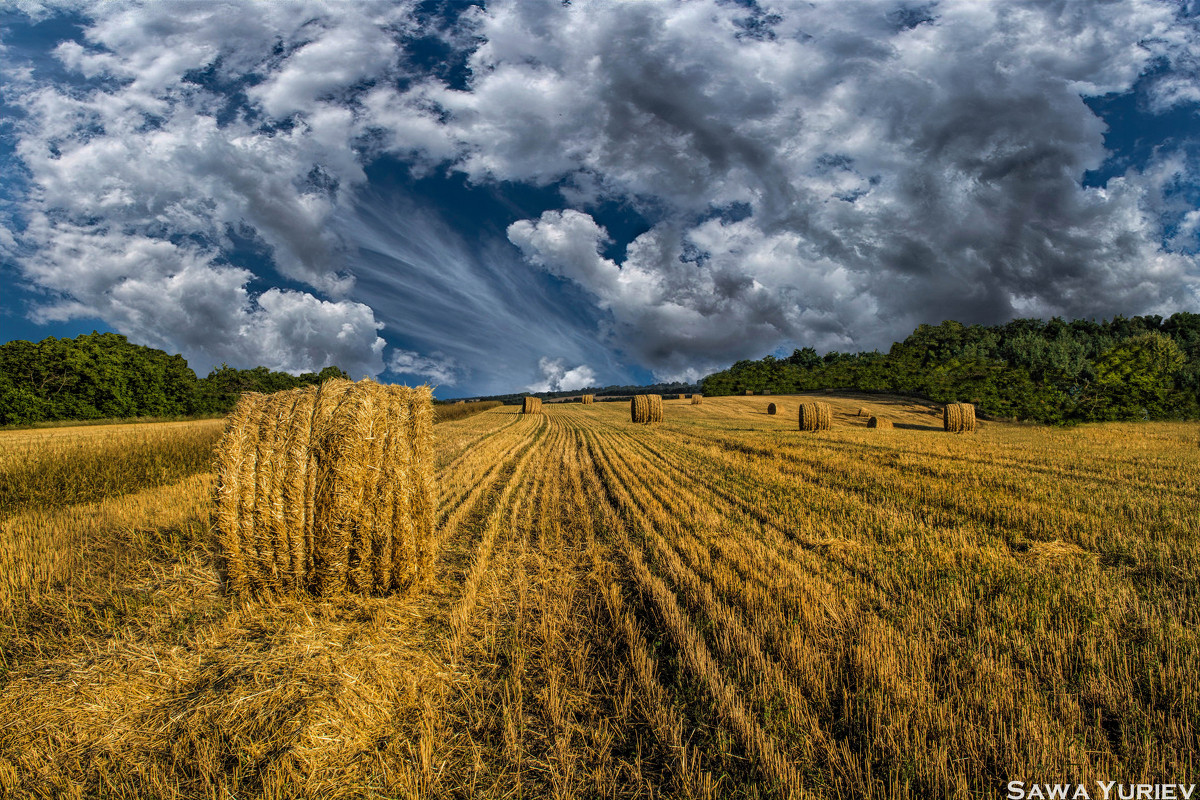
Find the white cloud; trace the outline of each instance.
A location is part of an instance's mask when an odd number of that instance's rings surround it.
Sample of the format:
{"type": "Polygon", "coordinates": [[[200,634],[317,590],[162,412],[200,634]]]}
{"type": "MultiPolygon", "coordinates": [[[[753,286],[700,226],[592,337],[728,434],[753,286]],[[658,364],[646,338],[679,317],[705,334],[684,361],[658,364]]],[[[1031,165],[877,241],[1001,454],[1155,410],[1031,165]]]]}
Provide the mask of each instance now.
{"type": "Polygon", "coordinates": [[[217,364],[262,365],[294,373],[318,370],[332,363],[355,375],[380,373],[384,340],[377,335],[381,326],[368,306],[348,301],[325,302],[308,293],[270,289],[255,298],[247,290],[251,272],[217,263],[213,252],[146,237],[115,233],[105,229],[38,222],[35,227],[51,229],[33,232],[46,244],[25,266],[27,275],[63,300],[39,308],[38,319],[45,321],[98,316],[139,342],[181,352],[201,375],[217,364]]]}
{"type": "MultiPolygon", "coordinates": [[[[394,75],[401,52],[394,35],[407,25],[408,6],[295,1],[275,3],[83,3],[85,43],[59,43],[53,54],[79,80],[70,84],[40,82],[36,70],[15,69],[3,98],[24,113],[14,124],[17,154],[26,170],[31,187],[13,213],[26,223],[5,250],[16,253],[27,279],[60,295],[61,301],[33,312],[42,319],[94,314],[140,341],[183,350],[194,359],[299,371],[335,362],[353,373],[377,374],[383,367],[378,324],[370,307],[345,299],[355,283],[346,269],[348,244],[333,225],[334,215],[366,180],[354,141],[362,132],[349,98],[360,81],[394,75]],[[280,275],[331,296],[331,302],[303,292],[274,289],[252,298],[248,293],[249,271],[219,264],[218,254],[234,247],[232,233],[265,247],[280,275]]],[[[32,17],[54,14],[56,7],[27,7],[32,17]]]]}
{"type": "Polygon", "coordinates": [[[426,377],[436,385],[447,385],[452,386],[457,383],[456,372],[457,368],[453,360],[442,357],[427,357],[413,351],[394,349],[387,362],[389,370],[395,373],[403,373],[426,377]]]}
{"type": "Polygon", "coordinates": [[[526,388],[531,392],[546,392],[571,391],[596,386],[597,377],[594,371],[584,363],[570,369],[565,368],[565,360],[561,358],[553,359],[546,357],[539,358],[538,367],[541,373],[541,380],[530,385],[526,388]]]}
{"type": "Polygon", "coordinates": [[[508,236],[532,263],[581,285],[615,318],[610,341],[664,377],[684,377],[714,360],[757,354],[788,341],[830,347],[885,346],[918,323],[952,317],[995,323],[1018,313],[1088,317],[1186,307],[1200,282],[1196,256],[1164,246],[1161,208],[1165,183],[1156,177],[1174,158],[1164,150],[1143,174],[1133,170],[1104,189],[1083,187],[1082,178],[1105,161],[1104,125],[1083,102],[1083,96],[1125,91],[1160,57],[1184,68],[1195,29],[1182,25],[1168,4],[1132,0],[1113,4],[1019,5],[1003,2],[942,2],[905,18],[897,2],[772,4],[763,17],[735,4],[539,5],[502,5],[480,14],[477,31],[489,41],[474,54],[475,81],[470,92],[442,92],[453,136],[469,144],[460,163],[474,176],[547,182],[558,176],[576,183],[563,197],[576,204],[607,196],[633,203],[659,224],[633,243],[620,264],[601,255],[607,236],[586,213],[568,209],[511,225],[508,236]],[[560,119],[538,109],[547,90],[588,111],[560,119]],[[502,115],[500,107],[534,110],[502,115]]]}

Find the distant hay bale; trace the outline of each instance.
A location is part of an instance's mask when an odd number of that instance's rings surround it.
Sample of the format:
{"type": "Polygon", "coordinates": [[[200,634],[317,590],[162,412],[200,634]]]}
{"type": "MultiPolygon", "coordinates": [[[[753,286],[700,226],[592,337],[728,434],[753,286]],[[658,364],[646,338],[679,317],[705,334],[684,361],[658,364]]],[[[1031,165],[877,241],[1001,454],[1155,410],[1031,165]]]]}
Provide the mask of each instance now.
{"type": "Polygon", "coordinates": [[[696,405],[701,404],[703,400],[703,394],[691,394],[691,404],[696,405]]]}
{"type": "Polygon", "coordinates": [[[828,404],[819,402],[801,403],[799,411],[799,427],[801,431],[812,431],[827,430],[831,428],[832,418],[832,410],[828,404]]]}
{"type": "Polygon", "coordinates": [[[246,393],[231,413],[215,453],[217,532],[230,593],[246,596],[282,593],[326,596],[346,590],[367,594],[386,594],[411,589],[428,575],[432,566],[434,517],[432,439],[433,409],[430,387],[385,386],[369,381],[330,380],[320,385],[266,395],[246,393]]]}
{"type": "Polygon", "coordinates": [[[891,420],[874,416],[872,416],[868,419],[867,426],[869,428],[890,429],[894,427],[893,423],[891,420]]]}
{"type": "Polygon", "coordinates": [[[631,418],[634,423],[648,423],[661,422],[663,418],[662,396],[658,395],[638,395],[631,399],[631,418]]]}
{"type": "Polygon", "coordinates": [[[461,399],[455,402],[455,405],[464,405],[466,401],[461,399]]]}
{"type": "Polygon", "coordinates": [[[522,413],[527,414],[542,413],[542,401],[539,397],[528,396],[524,398],[522,413]]]}
{"type": "Polygon", "coordinates": [[[860,407],[857,412],[857,416],[871,416],[866,408],[860,407]]]}
{"type": "Polygon", "coordinates": [[[588,394],[581,396],[580,401],[583,404],[594,404],[594,395],[588,394]]]}
{"type": "Polygon", "coordinates": [[[767,407],[767,415],[775,415],[777,412],[777,407],[775,403],[770,403],[767,407]]]}
{"type": "Polygon", "coordinates": [[[750,389],[746,389],[744,392],[745,397],[746,396],[751,396],[755,393],[750,389]]]}
{"type": "Polygon", "coordinates": [[[763,390],[760,395],[767,396],[768,396],[772,394],[772,390],[763,390]]]}
{"type": "Polygon", "coordinates": [[[976,431],[975,405],[964,403],[951,403],[944,407],[943,416],[944,428],[947,432],[962,433],[976,431]]]}

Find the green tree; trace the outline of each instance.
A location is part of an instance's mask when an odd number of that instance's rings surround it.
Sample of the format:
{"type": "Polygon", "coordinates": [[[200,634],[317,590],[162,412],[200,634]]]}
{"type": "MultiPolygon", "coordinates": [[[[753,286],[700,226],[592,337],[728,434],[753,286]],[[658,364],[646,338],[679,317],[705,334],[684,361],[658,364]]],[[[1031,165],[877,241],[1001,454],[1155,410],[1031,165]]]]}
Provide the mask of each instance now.
{"type": "Polygon", "coordinates": [[[1149,332],[1137,335],[1117,344],[1102,355],[1096,365],[1096,379],[1090,400],[1093,418],[1110,420],[1160,418],[1172,416],[1166,402],[1175,386],[1175,377],[1187,360],[1180,348],[1170,337],[1158,332],[1149,332]]]}

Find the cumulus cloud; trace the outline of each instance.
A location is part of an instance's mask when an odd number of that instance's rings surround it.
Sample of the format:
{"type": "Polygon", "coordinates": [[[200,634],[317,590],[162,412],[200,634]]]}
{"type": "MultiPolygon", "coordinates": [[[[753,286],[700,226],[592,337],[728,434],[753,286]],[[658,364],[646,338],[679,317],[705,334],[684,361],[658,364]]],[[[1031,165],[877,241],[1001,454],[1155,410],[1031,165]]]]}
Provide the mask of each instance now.
{"type": "Polygon", "coordinates": [[[140,340],[242,365],[257,363],[294,372],[334,361],[353,372],[382,370],[380,327],[369,306],[346,299],[354,284],[345,262],[348,245],[331,221],[365,179],[355,139],[361,132],[346,94],[367,77],[384,78],[401,55],[393,37],[407,18],[407,7],[293,2],[269,3],[90,4],[78,7],[85,20],[83,42],[61,42],[52,53],[73,81],[46,81],[37,70],[18,70],[4,88],[4,100],[22,113],[14,122],[15,150],[31,188],[9,214],[21,221],[11,251],[28,281],[64,296],[63,302],[34,312],[46,319],[91,312],[140,340]],[[310,286],[332,300],[291,290],[248,295],[249,271],[221,264],[219,256],[246,241],[266,252],[279,277],[310,286]]]}
{"type": "Polygon", "coordinates": [[[871,324],[878,306],[847,270],[818,254],[795,233],[783,232],[767,235],[748,220],[727,223],[716,219],[684,231],[668,225],[658,226],[638,237],[628,246],[625,260],[619,264],[599,254],[608,234],[588,215],[568,210],[545,212],[539,220],[513,222],[508,231],[510,240],[534,263],[585,288],[612,317],[611,341],[639,363],[651,365],[660,380],[691,380],[753,353],[762,343],[801,338],[832,348],[848,344],[855,328],[871,324]]]}
{"type": "Polygon", "coordinates": [[[541,380],[527,386],[529,392],[546,392],[571,391],[596,386],[597,377],[594,371],[584,363],[570,369],[566,369],[564,359],[560,358],[554,359],[543,357],[539,360],[538,367],[541,373],[541,380]]]}
{"type": "MultiPolygon", "coordinates": [[[[502,5],[476,15],[476,31],[487,41],[472,54],[475,80],[469,92],[427,87],[425,95],[447,111],[454,138],[471,144],[459,163],[475,177],[568,182],[563,196],[578,208],[611,197],[636,204],[660,223],[632,244],[620,264],[599,256],[606,237],[589,215],[568,208],[510,226],[509,236],[530,261],[587,289],[616,320],[611,341],[664,376],[683,376],[712,357],[747,356],[784,342],[884,346],[919,322],[949,317],[992,323],[1017,314],[1091,316],[1185,307],[1195,302],[1198,273],[1195,256],[1163,242],[1161,170],[1172,156],[1091,189],[1081,179],[1105,161],[1104,124],[1083,102],[1084,97],[1130,90],[1147,68],[1166,61],[1179,66],[1172,79],[1189,74],[1195,31],[1167,4],[1133,0],[1113,4],[1023,5],[988,3],[759,4],[759,11],[732,4],[640,4],[629,6],[502,5]],[[544,97],[563,98],[562,115],[544,97]]],[[[1158,95],[1182,103],[1186,94],[1163,85],[1158,95]]]]}
{"type": "MultiPolygon", "coordinates": [[[[246,286],[253,276],[246,270],[218,263],[213,252],[147,237],[61,223],[54,225],[52,234],[34,230],[47,244],[25,263],[26,273],[37,285],[54,292],[61,300],[44,305],[36,312],[41,320],[61,321],[79,317],[100,317],[139,342],[181,351],[198,373],[218,364],[262,364],[294,373],[316,371],[333,362],[355,375],[380,373],[384,340],[377,335],[381,326],[368,306],[350,301],[324,301],[304,292],[270,289],[253,298],[246,286]]],[[[37,226],[50,225],[39,219],[37,226]]]]}

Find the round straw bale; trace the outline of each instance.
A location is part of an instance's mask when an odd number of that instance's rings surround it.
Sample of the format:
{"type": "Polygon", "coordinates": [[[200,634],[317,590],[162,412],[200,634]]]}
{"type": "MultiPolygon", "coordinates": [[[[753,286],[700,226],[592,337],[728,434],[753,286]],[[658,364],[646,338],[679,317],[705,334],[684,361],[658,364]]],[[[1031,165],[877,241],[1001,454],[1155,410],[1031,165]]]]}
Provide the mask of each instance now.
{"type": "Polygon", "coordinates": [[[541,398],[530,396],[525,397],[523,402],[522,413],[525,414],[542,413],[541,408],[542,402],[541,398]]]}
{"type": "Polygon", "coordinates": [[[872,416],[867,420],[867,427],[872,428],[889,429],[893,428],[893,422],[889,419],[872,416]]]}
{"type": "Polygon", "coordinates": [[[767,407],[767,415],[775,415],[777,412],[777,407],[775,403],[770,403],[767,407]]]}
{"type": "Polygon", "coordinates": [[[976,431],[976,422],[974,405],[966,403],[951,403],[944,407],[943,415],[944,429],[948,432],[960,433],[976,431]]]}
{"type": "Polygon", "coordinates": [[[703,399],[703,394],[691,394],[691,404],[696,405],[702,403],[703,399]]]}
{"type": "Polygon", "coordinates": [[[631,418],[634,423],[646,423],[661,422],[663,417],[662,406],[662,397],[658,395],[638,395],[631,399],[631,418]]]}
{"type": "Polygon", "coordinates": [[[581,404],[594,404],[594,395],[588,394],[581,396],[581,404]]]}
{"type": "Polygon", "coordinates": [[[857,416],[871,416],[866,408],[860,407],[857,412],[857,416]]]}
{"type": "Polygon", "coordinates": [[[803,431],[817,431],[830,429],[832,421],[832,409],[828,404],[819,402],[801,403],[799,411],[799,428],[803,431]]]}
{"type": "Polygon", "coordinates": [[[755,393],[750,389],[746,389],[744,392],[745,397],[746,396],[751,396],[755,393]]]}
{"type": "Polygon", "coordinates": [[[286,592],[328,595],[347,588],[362,593],[384,593],[406,588],[427,574],[432,560],[434,507],[431,452],[432,390],[385,386],[369,381],[333,380],[313,388],[244,397],[231,415],[216,453],[218,533],[229,589],[238,595],[286,592]]]}

